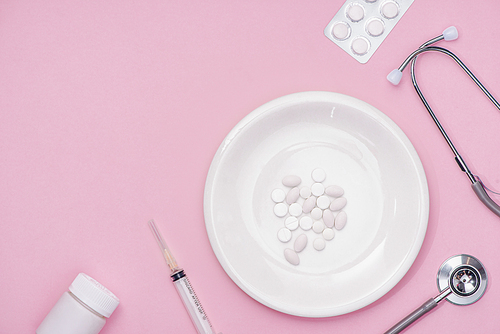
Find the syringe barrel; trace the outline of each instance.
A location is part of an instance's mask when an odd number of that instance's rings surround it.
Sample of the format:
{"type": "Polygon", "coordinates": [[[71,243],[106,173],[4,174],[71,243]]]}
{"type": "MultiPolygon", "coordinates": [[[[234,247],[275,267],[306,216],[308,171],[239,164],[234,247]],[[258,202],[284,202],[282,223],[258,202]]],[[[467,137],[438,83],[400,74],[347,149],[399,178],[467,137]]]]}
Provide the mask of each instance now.
{"type": "Polygon", "coordinates": [[[195,292],[183,270],[179,272],[175,273],[171,276],[174,284],[182,300],[185,307],[189,314],[198,334],[216,334],[195,292]]]}

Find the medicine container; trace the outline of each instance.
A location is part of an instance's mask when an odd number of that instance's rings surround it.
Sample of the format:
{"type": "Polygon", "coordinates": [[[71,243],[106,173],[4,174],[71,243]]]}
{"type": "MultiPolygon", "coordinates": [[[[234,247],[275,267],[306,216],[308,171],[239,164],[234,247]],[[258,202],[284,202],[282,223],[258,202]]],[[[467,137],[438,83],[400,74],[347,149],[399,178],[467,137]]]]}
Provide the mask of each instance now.
{"type": "Polygon", "coordinates": [[[80,273],[72,283],[67,291],[63,293],[57,302],[36,330],[36,334],[95,334],[99,333],[106,323],[106,319],[110,317],[113,312],[119,304],[119,299],[111,292],[98,282],[86,274],[80,273]]]}

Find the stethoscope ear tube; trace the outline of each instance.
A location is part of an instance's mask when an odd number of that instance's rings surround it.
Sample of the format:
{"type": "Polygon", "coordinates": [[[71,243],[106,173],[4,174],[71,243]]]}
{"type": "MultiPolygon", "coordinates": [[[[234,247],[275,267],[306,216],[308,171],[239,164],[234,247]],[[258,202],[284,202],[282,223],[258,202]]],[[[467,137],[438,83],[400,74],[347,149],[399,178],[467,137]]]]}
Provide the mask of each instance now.
{"type": "Polygon", "coordinates": [[[489,196],[484,188],[484,187],[480,181],[475,181],[471,186],[477,196],[485,206],[489,208],[495,214],[500,217],[500,206],[493,201],[489,196]]]}
{"type": "Polygon", "coordinates": [[[493,104],[500,111],[500,104],[486,88],[468,68],[457,56],[447,49],[430,45],[441,40],[452,40],[459,36],[455,27],[450,27],[441,35],[426,42],[408,56],[398,69],[392,71],[387,78],[391,83],[397,85],[401,79],[402,72],[407,65],[411,62],[411,76],[414,87],[418,95],[455,156],[455,160],[463,172],[465,172],[472,184],[472,188],[482,203],[500,218],[500,206],[493,201],[486,192],[485,188],[481,181],[476,179],[475,175],[470,171],[436,116],[420,89],[417,82],[415,72],[415,66],[418,55],[430,51],[439,52],[451,57],[461,67],[493,104]]]}

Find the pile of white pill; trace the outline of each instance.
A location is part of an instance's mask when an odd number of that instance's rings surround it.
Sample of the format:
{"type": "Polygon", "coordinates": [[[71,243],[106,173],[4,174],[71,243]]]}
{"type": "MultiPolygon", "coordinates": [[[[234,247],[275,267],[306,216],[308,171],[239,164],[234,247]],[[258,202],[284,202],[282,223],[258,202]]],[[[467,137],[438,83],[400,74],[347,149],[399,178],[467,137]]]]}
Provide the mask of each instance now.
{"type": "Polygon", "coordinates": [[[366,63],[413,2],[413,0],[347,0],[324,30],[324,35],[361,63],[366,63]]]}
{"type": "Polygon", "coordinates": [[[341,230],[346,226],[347,216],[343,210],[347,203],[343,189],[337,185],[325,185],[326,175],[325,171],[319,167],[312,171],[311,176],[313,183],[309,186],[302,183],[302,179],[296,175],[287,175],[281,180],[285,189],[277,188],[271,192],[271,198],[274,203],[274,214],[278,217],[284,219],[282,224],[277,233],[278,240],[284,243],[290,242],[295,231],[303,232],[294,240],[293,248],[285,248],[284,255],[289,263],[297,266],[300,262],[298,254],[305,249],[308,243],[308,238],[305,232],[311,230],[317,235],[312,243],[314,249],[321,252],[326,246],[326,241],[332,240],[335,236],[335,230],[341,230]]]}

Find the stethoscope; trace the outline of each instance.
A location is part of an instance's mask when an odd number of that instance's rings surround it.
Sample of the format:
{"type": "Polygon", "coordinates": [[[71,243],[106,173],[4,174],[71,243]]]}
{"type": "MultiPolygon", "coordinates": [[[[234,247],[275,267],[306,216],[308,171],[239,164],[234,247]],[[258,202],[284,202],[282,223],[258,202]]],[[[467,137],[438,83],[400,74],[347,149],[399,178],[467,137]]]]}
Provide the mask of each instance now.
{"type": "Polygon", "coordinates": [[[444,48],[430,45],[442,40],[449,41],[454,40],[458,38],[458,33],[456,28],[452,26],[444,30],[443,34],[432,39],[423,44],[416,50],[408,56],[398,69],[393,70],[386,78],[393,84],[398,85],[402,77],[402,72],[411,61],[411,76],[414,87],[418,95],[445,139],[455,156],[455,160],[461,169],[468,177],[472,184],[472,188],[480,200],[493,212],[500,217],[500,207],[490,198],[485,189],[489,189],[483,185],[482,181],[477,176],[472,173],[459,153],[432,110],[420,89],[417,83],[415,73],[415,65],[418,55],[430,51],[435,51],[443,53],[449,56],[458,63],[461,67],[478,86],[496,107],[500,110],[500,105],[497,101],[484,86],[458,57],[450,51],[444,48]]]}
{"type": "Polygon", "coordinates": [[[445,261],[441,266],[437,275],[437,283],[440,293],[435,297],[428,300],[418,308],[386,332],[384,334],[396,334],[402,331],[422,316],[436,307],[441,300],[445,299],[454,304],[459,305],[468,305],[474,303],[482,297],[486,289],[488,278],[484,267],[478,259],[472,256],[464,254],[460,254],[452,257],[445,261]]]}

